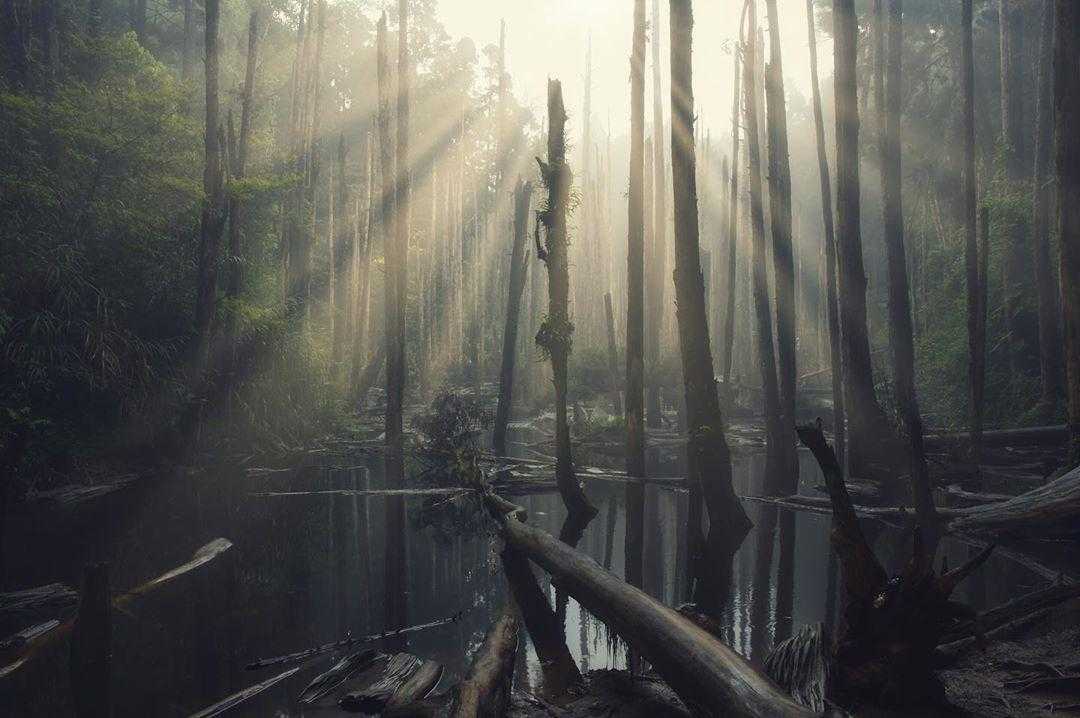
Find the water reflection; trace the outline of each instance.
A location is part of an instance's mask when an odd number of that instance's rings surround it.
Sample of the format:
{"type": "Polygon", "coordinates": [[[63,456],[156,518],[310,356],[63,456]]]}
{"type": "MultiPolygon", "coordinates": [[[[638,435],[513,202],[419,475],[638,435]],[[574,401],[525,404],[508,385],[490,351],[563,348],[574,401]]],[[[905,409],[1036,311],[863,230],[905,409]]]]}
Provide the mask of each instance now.
{"type": "MultiPolygon", "coordinates": [[[[109,561],[113,589],[120,592],[187,560],[196,548],[221,535],[236,544],[232,564],[116,618],[114,670],[125,688],[116,697],[118,715],[189,714],[272,674],[241,670],[247,662],[304,649],[341,638],[434,621],[466,611],[458,622],[396,638],[395,646],[446,665],[443,688],[458,680],[508,594],[499,542],[466,499],[455,500],[452,526],[431,521],[431,506],[447,498],[388,496],[252,496],[272,491],[342,488],[377,489],[409,482],[409,467],[390,461],[338,457],[285,470],[249,476],[234,466],[212,474],[179,476],[129,494],[109,507],[109,530],[73,531],[49,524],[15,523],[6,558],[15,588],[59,581],[78,586],[85,563],[109,561]]],[[[829,517],[745,503],[755,527],[739,546],[712,546],[690,561],[687,493],[653,485],[628,490],[624,485],[590,482],[586,490],[602,512],[588,524],[569,522],[557,493],[516,497],[537,526],[576,543],[581,551],[671,606],[693,601],[713,615],[728,643],[753,660],[800,625],[835,617],[838,573],[828,545],[829,517]]],[[[0,686],[0,715],[59,715],[71,713],[66,658],[62,651],[0,686]]],[[[626,648],[570,597],[562,597],[560,642],[583,670],[627,666],[626,648]]],[[[976,608],[997,604],[1042,582],[1008,557],[994,556],[985,570],[995,581],[971,581],[961,589],[976,608]]],[[[300,715],[294,697],[330,660],[313,664],[234,712],[236,716],[300,715]]],[[[874,549],[892,571],[899,569],[908,553],[896,530],[868,531],[874,549]]],[[[753,495],[761,487],[762,457],[740,457],[735,464],[736,492],[753,495]]],[[[528,644],[515,667],[519,686],[540,687],[546,680],[536,648],[528,644]]],[[[552,610],[560,604],[548,575],[535,569],[536,591],[552,610]]],[[[810,456],[802,456],[802,492],[811,492],[821,479],[810,456]]],[[[947,538],[941,546],[951,565],[962,564],[970,548],[947,538]]],[[[657,475],[674,475],[678,467],[659,468],[657,475]]]]}

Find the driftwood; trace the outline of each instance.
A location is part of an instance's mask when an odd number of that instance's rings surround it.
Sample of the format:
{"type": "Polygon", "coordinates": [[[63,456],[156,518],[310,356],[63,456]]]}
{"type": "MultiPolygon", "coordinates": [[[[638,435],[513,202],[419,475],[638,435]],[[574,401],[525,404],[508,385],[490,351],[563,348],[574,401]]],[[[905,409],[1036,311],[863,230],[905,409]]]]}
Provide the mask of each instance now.
{"type": "Polygon", "coordinates": [[[508,515],[500,519],[503,537],[509,546],[552,574],[561,587],[592,613],[600,618],[647,660],[688,706],[705,716],[811,716],[811,712],[795,703],[765,676],[756,670],[733,650],[675,611],[605,570],[590,558],[570,548],[549,534],[508,515]]]}
{"type": "Polygon", "coordinates": [[[514,663],[517,651],[519,630],[517,613],[513,603],[509,602],[504,608],[497,620],[489,629],[481,646],[474,658],[465,679],[459,684],[450,712],[451,718],[498,718],[504,715],[509,702],[513,676],[514,663]]]}
{"type": "Polygon", "coordinates": [[[459,612],[451,617],[375,634],[358,637],[348,636],[344,639],[300,651],[266,659],[258,659],[247,664],[244,670],[255,670],[296,661],[300,661],[320,655],[334,652],[341,649],[380,641],[391,638],[451,624],[459,620],[465,612],[459,612]]]}
{"type": "Polygon", "coordinates": [[[950,523],[950,530],[977,533],[990,533],[1025,538],[1060,538],[1080,536],[1080,466],[1044,485],[1005,501],[967,508],[950,523]]]}
{"type": "Polygon", "coordinates": [[[297,666],[266,680],[248,687],[227,697],[221,701],[194,714],[189,718],[211,718],[220,715],[259,694],[271,687],[289,678],[300,670],[303,666],[297,666]]]}

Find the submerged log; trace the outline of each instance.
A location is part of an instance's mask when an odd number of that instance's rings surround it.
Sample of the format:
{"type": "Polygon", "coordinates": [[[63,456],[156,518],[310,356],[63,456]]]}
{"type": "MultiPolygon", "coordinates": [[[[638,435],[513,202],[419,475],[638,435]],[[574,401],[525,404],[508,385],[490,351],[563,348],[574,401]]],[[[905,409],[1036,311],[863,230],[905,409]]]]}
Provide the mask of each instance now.
{"type": "Polygon", "coordinates": [[[458,687],[450,712],[451,718],[496,718],[504,715],[509,702],[513,676],[514,663],[517,651],[519,630],[517,612],[513,603],[508,603],[494,624],[490,627],[480,648],[474,658],[466,677],[458,687]]]}
{"type": "Polygon", "coordinates": [[[577,599],[581,605],[604,621],[636,651],[643,656],[691,709],[704,716],[811,716],[812,712],[796,704],[765,676],[734,651],[685,617],[607,571],[590,558],[570,548],[546,532],[524,523],[511,515],[500,518],[503,538],[509,546],[552,574],[562,588],[577,599]]]}

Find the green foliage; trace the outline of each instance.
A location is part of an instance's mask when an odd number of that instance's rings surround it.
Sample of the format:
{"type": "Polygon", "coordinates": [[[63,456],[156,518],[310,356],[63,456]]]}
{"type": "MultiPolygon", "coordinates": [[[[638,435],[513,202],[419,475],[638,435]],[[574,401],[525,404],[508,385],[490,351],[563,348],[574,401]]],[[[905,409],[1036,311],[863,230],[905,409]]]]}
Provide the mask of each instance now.
{"type": "Polygon", "coordinates": [[[481,450],[478,440],[483,431],[491,426],[493,419],[490,411],[481,400],[474,396],[443,389],[432,401],[428,412],[413,419],[413,423],[422,436],[421,451],[436,464],[435,474],[461,481],[480,481],[477,463],[481,450]]]}
{"type": "Polygon", "coordinates": [[[545,315],[542,320],[535,339],[542,359],[548,360],[554,351],[561,350],[568,355],[572,351],[574,324],[567,319],[559,316],[545,315]]]}
{"type": "Polygon", "coordinates": [[[610,394],[613,389],[609,358],[606,348],[594,346],[583,348],[574,354],[570,362],[568,379],[570,396],[573,400],[592,400],[606,393],[610,394]]]}

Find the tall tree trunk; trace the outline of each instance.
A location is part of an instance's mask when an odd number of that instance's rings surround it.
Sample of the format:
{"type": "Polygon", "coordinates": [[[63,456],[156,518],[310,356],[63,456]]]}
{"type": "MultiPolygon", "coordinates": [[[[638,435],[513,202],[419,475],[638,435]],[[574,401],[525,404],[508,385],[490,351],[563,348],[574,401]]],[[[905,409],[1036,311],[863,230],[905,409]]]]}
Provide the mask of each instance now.
{"type": "MultiPolygon", "coordinates": [[[[249,23],[249,32],[244,85],[241,96],[241,115],[239,133],[235,154],[231,157],[233,178],[238,181],[245,179],[254,108],[254,88],[258,56],[258,10],[251,12],[249,23]]],[[[229,196],[229,253],[231,260],[229,264],[229,274],[226,289],[226,296],[234,299],[240,295],[243,278],[243,248],[244,202],[235,193],[229,196]]]]}
{"type": "Polygon", "coordinates": [[[823,240],[825,252],[824,281],[826,289],[826,316],[828,327],[835,444],[840,463],[844,464],[845,419],[841,351],[840,321],[837,300],[837,263],[832,198],[832,188],[825,141],[824,126],[818,70],[816,31],[814,20],[814,0],[806,0],[813,106],[824,232],[823,240]]]}
{"type": "Polygon", "coordinates": [[[976,181],[974,69],[973,40],[973,0],[962,0],[961,27],[961,80],[963,100],[962,111],[963,164],[962,179],[967,305],[969,415],[972,457],[977,462],[979,457],[982,431],[982,413],[985,367],[985,344],[980,335],[980,313],[984,311],[980,299],[980,263],[978,243],[976,181]]]}
{"type": "Polygon", "coordinates": [[[350,193],[345,177],[347,150],[344,133],[339,136],[337,155],[336,190],[330,198],[334,221],[331,231],[331,262],[332,334],[331,341],[334,376],[341,377],[348,334],[348,308],[352,298],[349,290],[352,283],[351,260],[353,253],[353,228],[349,219],[350,193]]]}
{"type": "Polygon", "coordinates": [[[645,298],[645,215],[644,211],[645,131],[644,109],[645,83],[644,75],[646,35],[646,17],[645,0],[634,0],[634,24],[631,59],[630,133],[631,137],[628,197],[626,363],[625,372],[625,415],[627,430],[626,467],[627,475],[635,478],[646,474],[645,442],[645,410],[644,377],[645,347],[644,324],[645,298]]]}
{"type": "Polygon", "coordinates": [[[1048,424],[1054,416],[1061,387],[1061,355],[1060,308],[1059,304],[1060,288],[1050,257],[1050,219],[1053,185],[1050,174],[1054,140],[1053,75],[1053,43],[1054,9],[1053,2],[1046,0],[1043,4],[1039,52],[1037,62],[1037,90],[1035,156],[1033,184],[1032,251],[1038,306],[1040,373],[1040,398],[1037,411],[1040,423],[1048,424]]]}
{"type": "MultiPolygon", "coordinates": [[[[1024,118],[1031,110],[1025,99],[1025,88],[1029,81],[1025,71],[1029,63],[1024,45],[1023,8],[1016,0],[999,0],[1001,146],[1004,154],[1005,174],[1010,192],[1025,187],[1029,168],[1024,118]]],[[[1028,374],[1038,349],[1035,333],[1036,324],[1027,305],[1031,291],[1031,253],[1028,247],[1028,228],[1023,219],[1010,217],[1005,233],[1007,238],[1003,269],[1005,323],[1009,333],[1009,340],[1005,345],[1013,377],[1019,378],[1028,374]]]]}
{"type": "Polygon", "coordinates": [[[604,294],[604,311],[606,332],[608,348],[609,370],[612,394],[612,409],[614,416],[623,417],[622,388],[619,380],[617,343],[613,304],[610,291],[604,294]]]}
{"type": "Polygon", "coordinates": [[[844,403],[848,418],[848,462],[851,476],[866,476],[872,447],[881,445],[886,422],[875,396],[867,323],[866,290],[860,223],[859,127],[856,66],[857,46],[857,23],[853,0],[834,0],[834,47],[837,155],[837,227],[843,376],[845,396],[844,403]]]}
{"type": "MultiPolygon", "coordinates": [[[[710,519],[710,535],[717,540],[745,535],[750,523],[733,490],[729,447],[726,441],[713,369],[699,247],[695,149],[693,142],[694,109],[692,84],[692,9],[690,0],[670,0],[671,105],[672,109],[671,145],[675,225],[675,263],[673,275],[676,295],[676,314],[684,380],[688,438],[688,479],[692,487],[703,493],[710,519]]],[[[700,527],[692,526],[691,532],[698,532],[700,527]]]]}
{"type": "Polygon", "coordinates": [[[900,129],[902,106],[902,49],[903,45],[902,0],[888,0],[887,29],[885,112],[882,159],[885,237],[888,259],[888,307],[895,390],[910,448],[910,477],[914,506],[928,552],[932,556],[936,545],[938,526],[923,443],[923,426],[917,400],[914,370],[914,343],[903,222],[901,149],[900,129]]]}
{"type": "Polygon", "coordinates": [[[528,238],[528,215],[532,189],[531,182],[520,181],[515,191],[513,241],[509,278],[509,289],[504,336],[499,395],[493,437],[493,447],[498,454],[506,454],[506,432],[511,411],[520,309],[526,276],[526,250],[528,238]]]}
{"type": "Polygon", "coordinates": [[[183,14],[183,30],[181,56],[181,79],[186,82],[191,79],[192,74],[194,35],[194,0],[182,0],[183,14]]]}
{"type": "Polygon", "coordinates": [[[727,304],[725,313],[724,330],[725,343],[722,364],[723,387],[727,394],[726,401],[734,402],[734,394],[731,378],[735,332],[737,257],[739,217],[739,170],[740,132],[739,121],[741,96],[740,91],[741,77],[740,54],[742,46],[744,24],[749,5],[748,0],[743,5],[738,28],[739,41],[733,53],[734,79],[734,89],[732,103],[731,126],[732,137],[731,174],[728,217],[726,229],[727,252],[727,304]]]}
{"type": "Polygon", "coordinates": [[[205,32],[206,60],[205,102],[206,106],[204,141],[205,162],[203,182],[205,195],[201,218],[195,321],[197,337],[197,362],[203,366],[208,359],[213,321],[216,309],[217,263],[226,214],[224,191],[224,170],[221,154],[221,143],[222,128],[219,115],[219,51],[218,47],[220,0],[205,0],[206,20],[205,32]]]}
{"type": "Polygon", "coordinates": [[[762,180],[759,132],[757,77],[759,42],[756,30],[756,0],[749,0],[750,14],[748,39],[744,47],[745,122],[750,173],[750,193],[753,246],[752,271],[754,313],[756,321],[758,358],[761,375],[767,447],[765,492],[769,494],[787,494],[792,492],[788,486],[778,480],[785,470],[786,462],[783,452],[784,435],[773,342],[773,327],[768,285],[766,241],[762,192],[762,180]]]}
{"type": "Polygon", "coordinates": [[[1068,422],[1070,430],[1068,467],[1080,464],[1080,136],[1076,131],[1080,124],[1080,5],[1072,0],[1056,0],[1054,71],[1055,126],[1057,147],[1055,156],[1058,185],[1058,224],[1061,246],[1062,296],[1066,331],[1065,336],[1067,379],[1068,422]]]}
{"type": "Polygon", "coordinates": [[[556,408],[556,481],[565,505],[572,515],[592,516],[597,512],[583,492],[574,471],[567,414],[568,364],[574,327],[569,316],[569,277],[567,219],[570,190],[573,183],[572,173],[566,161],[565,123],[567,118],[563,102],[561,84],[558,80],[548,80],[548,117],[547,164],[538,158],[543,183],[548,193],[546,208],[537,214],[537,220],[546,229],[546,247],[539,246],[539,227],[537,231],[537,255],[547,264],[549,295],[548,314],[537,335],[537,344],[549,355],[552,366],[556,408]]]}
{"type": "Polygon", "coordinates": [[[359,260],[356,317],[356,330],[353,337],[351,393],[361,404],[364,398],[358,395],[361,385],[362,373],[368,359],[367,352],[375,346],[368,336],[374,334],[371,307],[372,283],[371,268],[375,230],[374,219],[375,215],[376,161],[373,134],[368,130],[361,145],[361,176],[365,178],[359,197],[367,196],[361,213],[358,208],[356,242],[359,252],[359,260]]]}
{"type": "Polygon", "coordinates": [[[661,359],[662,325],[664,315],[666,274],[666,240],[667,218],[666,167],[663,137],[664,123],[663,117],[660,44],[660,0],[653,0],[651,22],[653,36],[652,51],[653,138],[652,209],[653,219],[648,261],[649,273],[647,277],[648,315],[646,319],[646,349],[647,363],[653,378],[648,387],[646,401],[646,422],[649,427],[659,427],[662,419],[662,411],[660,403],[659,366],[661,359]]]}
{"type": "Polygon", "coordinates": [[[770,58],[766,71],[767,119],[769,143],[769,186],[776,310],[777,367],[779,383],[780,415],[778,456],[781,460],[780,473],[774,476],[778,492],[786,494],[795,493],[798,485],[798,467],[795,431],[795,413],[798,376],[795,351],[795,272],[792,240],[791,179],[779,20],[776,0],[766,0],[769,29],[770,58]]]}

